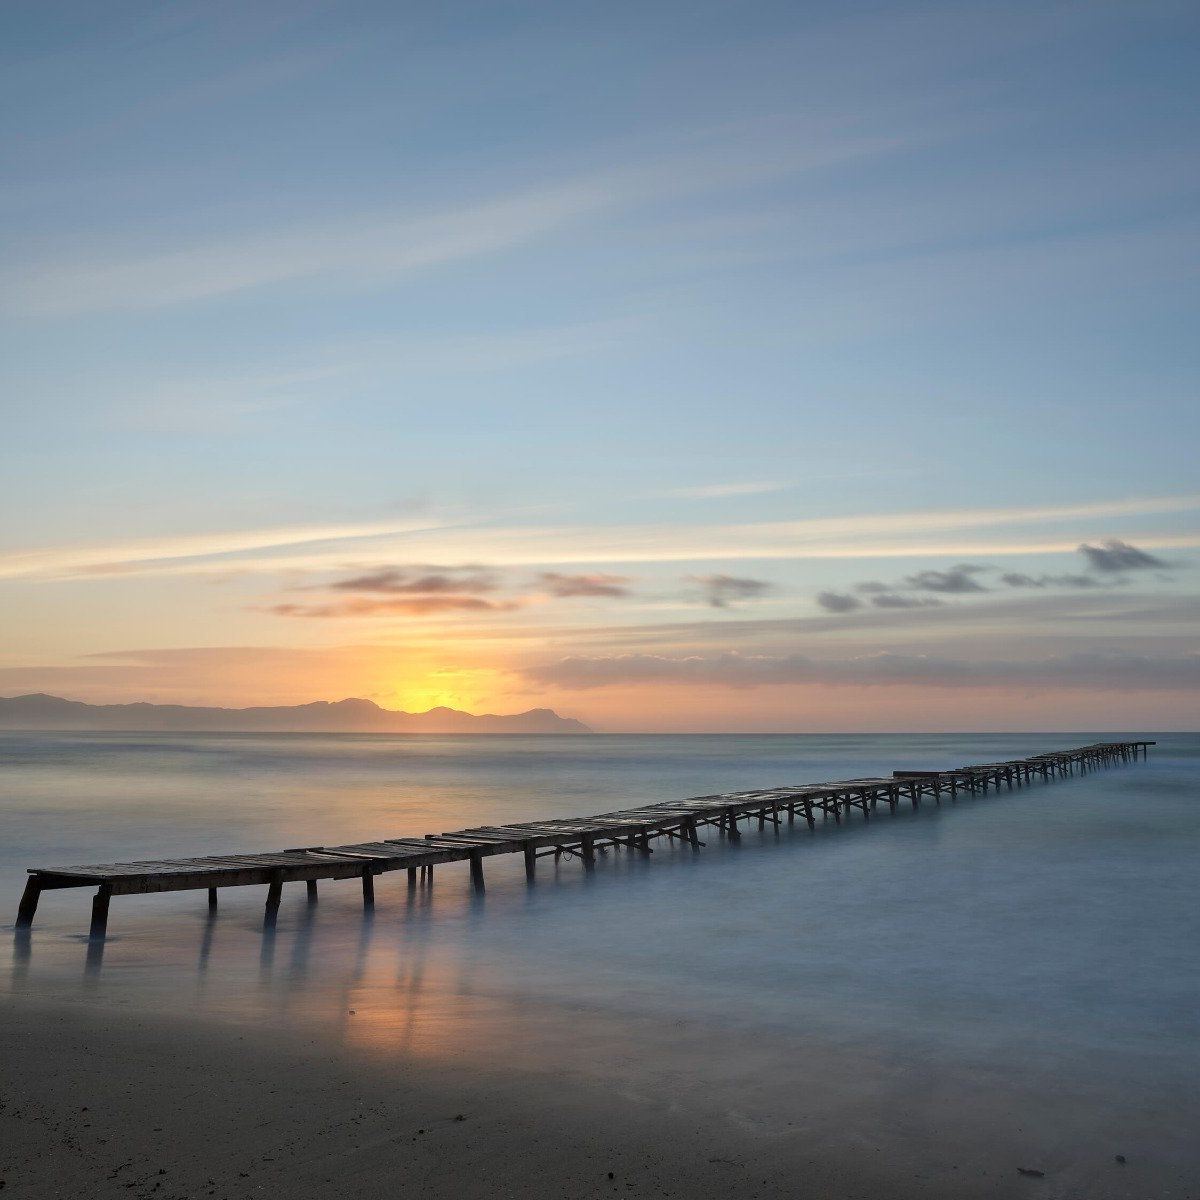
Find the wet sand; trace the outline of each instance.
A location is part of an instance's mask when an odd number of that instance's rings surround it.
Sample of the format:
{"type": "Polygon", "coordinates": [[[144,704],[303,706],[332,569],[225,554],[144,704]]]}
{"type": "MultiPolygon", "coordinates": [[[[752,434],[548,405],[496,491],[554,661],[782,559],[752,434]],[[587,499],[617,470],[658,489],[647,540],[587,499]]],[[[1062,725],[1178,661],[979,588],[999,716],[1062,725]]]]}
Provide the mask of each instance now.
{"type": "Polygon", "coordinates": [[[342,1195],[394,1197],[412,1189],[433,1197],[733,1196],[738,1197],[1012,1197],[1193,1196],[1185,1176],[1131,1155],[1124,1166],[1071,1131],[1069,1119],[1047,1143],[1044,1131],[1027,1143],[1040,1146],[1028,1163],[1013,1161],[1011,1106],[1021,1098],[998,1096],[994,1122],[954,1121],[954,1105],[918,1094],[889,1121],[880,1119],[885,1090],[903,1095],[903,1077],[885,1089],[869,1082],[863,1106],[839,1104],[832,1124],[821,1120],[819,1097],[781,1093],[768,1120],[698,1090],[659,1101],[555,1070],[477,1070],[457,1062],[437,1067],[332,1048],[324,1038],[67,1005],[49,1008],[7,996],[0,1011],[0,1173],[6,1197],[107,1196],[172,1198],[342,1195]]]}

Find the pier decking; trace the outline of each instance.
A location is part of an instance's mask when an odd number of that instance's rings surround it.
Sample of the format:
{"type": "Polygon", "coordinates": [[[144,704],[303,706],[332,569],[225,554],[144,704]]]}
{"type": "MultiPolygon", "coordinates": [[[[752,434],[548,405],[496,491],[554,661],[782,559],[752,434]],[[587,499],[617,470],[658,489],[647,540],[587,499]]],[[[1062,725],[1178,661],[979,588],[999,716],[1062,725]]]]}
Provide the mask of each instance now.
{"type": "Polygon", "coordinates": [[[365,904],[373,905],[375,875],[405,869],[411,886],[432,879],[433,867],[454,862],[469,862],[471,884],[481,890],[484,885],[483,858],[503,854],[522,854],[527,877],[534,878],[538,857],[571,855],[591,869],[598,850],[619,847],[637,853],[651,853],[650,840],[665,838],[700,847],[699,829],[710,828],[736,842],[742,820],[756,822],[759,829],[803,818],[811,829],[818,819],[840,823],[857,809],[866,820],[884,803],[892,813],[904,802],[917,809],[926,801],[956,800],[958,796],[1019,787],[1146,758],[1152,740],[1103,743],[1002,762],[972,765],[944,771],[896,771],[889,777],[855,779],[704,796],[585,817],[556,819],[330,847],[310,846],[271,852],[49,868],[31,868],[16,920],[17,930],[30,929],[42,891],[95,886],[90,933],[92,939],[105,937],[111,897],[170,891],[207,889],[209,907],[216,907],[219,887],[265,885],[267,920],[274,919],[285,883],[305,882],[309,899],[316,900],[318,880],[360,879],[365,904]]]}

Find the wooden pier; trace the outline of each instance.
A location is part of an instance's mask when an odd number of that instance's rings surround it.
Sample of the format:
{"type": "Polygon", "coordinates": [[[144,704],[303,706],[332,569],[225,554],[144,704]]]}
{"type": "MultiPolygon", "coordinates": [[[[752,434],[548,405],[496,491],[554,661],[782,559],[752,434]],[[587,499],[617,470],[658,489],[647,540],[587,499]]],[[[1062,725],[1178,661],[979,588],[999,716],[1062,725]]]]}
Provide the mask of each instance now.
{"type": "Polygon", "coordinates": [[[406,869],[410,888],[431,881],[435,866],[467,861],[473,888],[484,888],[483,859],[499,854],[522,854],[527,878],[533,879],[539,857],[571,855],[591,870],[599,850],[622,848],[633,853],[650,854],[650,841],[665,838],[700,848],[699,830],[707,827],[736,842],[743,821],[756,823],[759,830],[803,819],[811,829],[818,819],[840,823],[857,810],[868,821],[882,803],[893,813],[905,802],[916,810],[925,802],[955,801],[960,794],[984,795],[1146,758],[1153,740],[1103,743],[1002,762],[972,765],[944,771],[896,771],[889,777],[854,779],[703,796],[586,817],[545,820],[333,847],[313,846],[269,852],[53,868],[31,868],[17,917],[17,931],[30,930],[42,891],[96,886],[89,935],[96,940],[105,937],[111,897],[181,890],[206,890],[209,908],[217,907],[218,888],[265,885],[267,921],[273,921],[285,883],[304,882],[310,903],[317,899],[318,880],[360,879],[365,905],[374,905],[374,876],[406,869]]]}

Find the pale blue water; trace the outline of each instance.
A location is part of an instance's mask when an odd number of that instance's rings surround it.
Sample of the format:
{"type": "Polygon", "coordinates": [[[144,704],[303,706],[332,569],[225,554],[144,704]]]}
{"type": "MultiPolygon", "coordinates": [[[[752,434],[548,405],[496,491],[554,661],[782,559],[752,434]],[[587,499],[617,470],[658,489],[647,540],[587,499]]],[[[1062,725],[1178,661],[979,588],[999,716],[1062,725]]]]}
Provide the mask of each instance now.
{"type": "MultiPolygon", "coordinates": [[[[441,868],[432,891],[410,895],[402,872],[379,878],[374,919],[364,920],[357,883],[323,883],[320,904],[310,909],[300,884],[287,888],[276,931],[262,929],[263,888],[225,889],[214,921],[200,892],[116,899],[102,959],[85,946],[89,891],[46,893],[31,940],[0,947],[0,995],[186,1013],[226,1023],[288,1025],[378,1054],[556,1066],[613,1080],[643,1096],[669,1097],[685,1089],[726,1090],[732,1111],[773,1111],[797,1089],[833,1107],[920,1096],[931,1121],[1008,1095],[1069,1105],[1083,1137],[1105,1138],[1136,1123],[1157,1156],[1178,1160],[1200,1110],[1200,737],[1164,733],[1146,763],[864,823],[749,833],[734,847],[710,832],[700,853],[661,845],[651,859],[608,854],[588,876],[573,859],[543,861],[536,886],[526,887],[519,858],[486,860],[487,894],[472,898],[464,865],[441,868]]],[[[333,843],[604,810],[688,795],[1002,759],[1119,735],[501,738],[0,734],[0,913],[14,916],[26,867],[333,843]]]]}

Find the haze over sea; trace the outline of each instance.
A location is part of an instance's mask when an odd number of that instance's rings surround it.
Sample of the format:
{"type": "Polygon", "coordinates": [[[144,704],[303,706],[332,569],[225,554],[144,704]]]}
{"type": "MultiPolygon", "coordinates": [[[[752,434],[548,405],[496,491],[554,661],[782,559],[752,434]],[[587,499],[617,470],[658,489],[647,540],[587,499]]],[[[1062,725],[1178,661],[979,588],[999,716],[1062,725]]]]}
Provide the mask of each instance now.
{"type": "MultiPolygon", "coordinates": [[[[535,886],[526,886],[519,857],[487,859],[487,893],[473,897],[462,864],[437,868],[432,889],[409,892],[403,872],[379,877],[375,916],[365,919],[355,883],[325,883],[313,908],[298,884],[286,888],[276,930],[264,932],[262,888],[226,889],[212,919],[199,892],[115,899],[107,942],[86,945],[87,891],[46,893],[29,943],[15,941],[0,978],[11,999],[184,1016],[222,1025],[287,1031],[380,1060],[537,1071],[607,1083],[636,1103],[669,1107],[698,1092],[728,1120],[772,1137],[796,1126],[845,1131],[882,1153],[916,1120],[955,1137],[947,1158],[913,1168],[944,1172],[998,1151],[1042,1164],[1092,1162],[1106,1171],[1120,1152],[1134,1170],[1185,1174],[1195,1160],[1182,1135],[1200,1123],[1200,965],[1193,950],[1200,935],[1200,736],[1161,733],[1147,763],[862,822],[746,833],[736,848],[709,830],[699,853],[659,843],[650,859],[609,852],[588,876],[572,858],[542,860],[535,886]]],[[[353,735],[0,734],[0,903],[14,913],[26,867],[325,844],[607,810],[689,795],[989,761],[1124,736],[1089,733],[1049,734],[495,738],[353,735]]]]}

